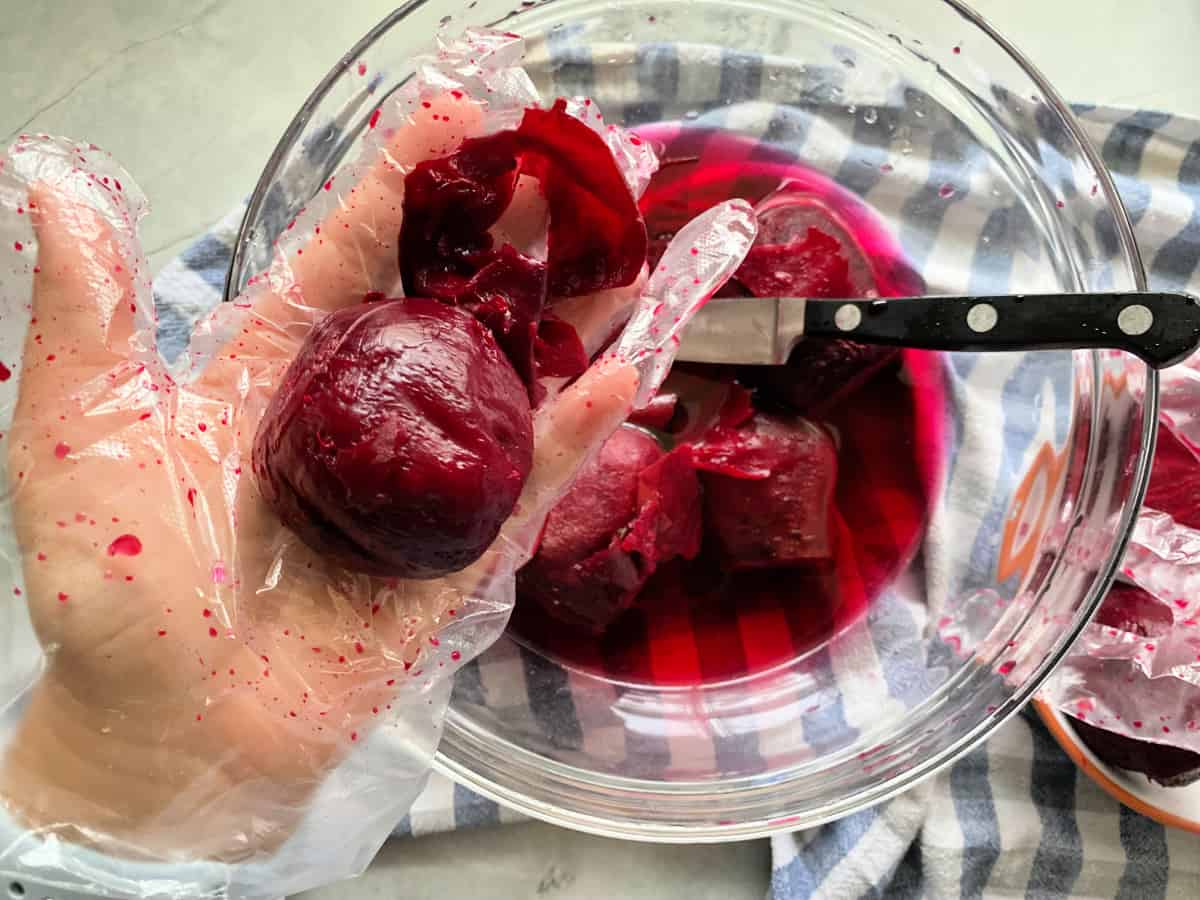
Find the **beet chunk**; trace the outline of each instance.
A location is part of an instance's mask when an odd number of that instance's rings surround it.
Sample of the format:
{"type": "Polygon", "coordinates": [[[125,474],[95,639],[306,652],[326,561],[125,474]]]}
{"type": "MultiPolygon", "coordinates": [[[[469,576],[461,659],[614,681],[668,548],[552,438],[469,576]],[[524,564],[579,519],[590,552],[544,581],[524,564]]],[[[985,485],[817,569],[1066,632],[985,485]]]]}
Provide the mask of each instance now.
{"type": "Polygon", "coordinates": [[[253,447],[253,466],[262,494],[283,522],[313,549],[352,570],[385,576],[428,578],[459,570],[479,558],[514,508],[531,467],[533,447],[531,415],[526,388],[488,329],[467,312],[432,299],[411,298],[355,306],[331,314],[315,327],[287,371],[260,424],[253,447]]]}
{"type": "Polygon", "coordinates": [[[791,296],[840,299],[857,295],[850,278],[849,262],[839,241],[834,237],[814,227],[809,227],[804,237],[779,244],[755,244],[734,276],[754,296],[791,296]]]}
{"type": "Polygon", "coordinates": [[[832,500],[837,477],[836,450],[829,432],[804,418],[775,416],[759,412],[738,428],[717,425],[693,449],[697,467],[701,470],[706,528],[729,567],[735,570],[817,564],[833,560],[832,500]]]}
{"type": "Polygon", "coordinates": [[[524,601],[535,601],[556,619],[600,631],[633,603],[638,593],[660,563],[679,556],[694,558],[701,542],[699,488],[687,448],[665,453],[653,438],[638,428],[624,427],[610,437],[548,517],[541,544],[535,557],[517,574],[518,596],[524,601]]]}
{"type": "MultiPolygon", "coordinates": [[[[804,415],[819,414],[834,407],[898,353],[896,349],[841,340],[811,340],[800,342],[792,352],[787,366],[745,368],[741,374],[748,384],[760,388],[804,415]]],[[[755,245],[734,277],[754,296],[791,296],[832,299],[860,296],[863,291],[851,276],[849,252],[837,238],[816,227],[809,227],[803,237],[784,244],[755,245]]]]}
{"type": "Polygon", "coordinates": [[[1144,774],[1150,779],[1166,787],[1183,787],[1200,779],[1200,754],[1189,750],[1140,740],[1106,730],[1070,717],[1070,723],[1085,745],[1098,757],[1110,765],[1144,774]]]}
{"type": "Polygon", "coordinates": [[[1170,430],[1160,424],[1152,471],[1144,502],[1147,507],[1170,514],[1177,523],[1193,528],[1200,528],[1200,461],[1170,430]]]}
{"type": "MultiPolygon", "coordinates": [[[[1088,748],[1105,762],[1127,770],[1143,773],[1152,780],[1168,787],[1186,785],[1200,779],[1200,754],[1185,749],[1142,740],[1107,730],[1070,716],[1069,721],[1088,748]]],[[[1097,624],[1147,638],[1158,637],[1170,631],[1174,623],[1174,617],[1170,609],[1140,587],[1116,582],[1106,596],[1096,616],[1097,624]]]]}
{"type": "Polygon", "coordinates": [[[1101,625],[1139,635],[1144,638],[1157,637],[1169,631],[1174,623],[1174,617],[1170,609],[1143,589],[1132,585],[1115,583],[1110,589],[1096,615],[1096,622],[1101,625]]]}
{"type": "Polygon", "coordinates": [[[520,376],[530,385],[538,375],[573,377],[586,368],[586,358],[570,324],[560,321],[544,330],[539,326],[548,300],[576,296],[633,283],[645,263],[647,242],[643,219],[606,142],[587,125],[567,112],[566,101],[559,99],[550,110],[527,108],[518,128],[464,141],[452,155],[420,163],[405,178],[404,214],[399,239],[399,259],[406,295],[437,297],[468,308],[493,331],[520,376]],[[545,264],[522,254],[510,246],[496,247],[489,231],[510,205],[520,175],[536,177],[545,196],[550,217],[545,264]]]}
{"type": "Polygon", "coordinates": [[[814,339],[802,341],[793,349],[786,366],[744,367],[738,372],[743,381],[803,415],[821,417],[834,410],[884,366],[897,357],[898,349],[848,341],[814,339]]]}

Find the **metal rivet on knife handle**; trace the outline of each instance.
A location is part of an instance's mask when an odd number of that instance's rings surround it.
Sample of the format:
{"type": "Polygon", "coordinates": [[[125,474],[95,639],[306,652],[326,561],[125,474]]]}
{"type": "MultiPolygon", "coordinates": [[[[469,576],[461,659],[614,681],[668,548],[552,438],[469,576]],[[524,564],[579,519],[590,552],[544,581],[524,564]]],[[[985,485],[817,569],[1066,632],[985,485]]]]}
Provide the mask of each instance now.
{"type": "Polygon", "coordinates": [[[998,322],[998,313],[995,307],[987,303],[978,303],[971,307],[967,314],[967,324],[975,333],[985,333],[991,331],[998,322]]]}
{"type": "Polygon", "coordinates": [[[860,326],[862,319],[862,313],[857,305],[848,303],[841,306],[836,310],[834,318],[834,323],[840,330],[845,332],[852,331],[860,326]]]}
{"type": "Polygon", "coordinates": [[[1122,309],[1118,315],[1117,322],[1118,326],[1123,333],[1129,336],[1138,336],[1146,333],[1153,326],[1154,316],[1150,309],[1141,304],[1133,304],[1122,309]]]}

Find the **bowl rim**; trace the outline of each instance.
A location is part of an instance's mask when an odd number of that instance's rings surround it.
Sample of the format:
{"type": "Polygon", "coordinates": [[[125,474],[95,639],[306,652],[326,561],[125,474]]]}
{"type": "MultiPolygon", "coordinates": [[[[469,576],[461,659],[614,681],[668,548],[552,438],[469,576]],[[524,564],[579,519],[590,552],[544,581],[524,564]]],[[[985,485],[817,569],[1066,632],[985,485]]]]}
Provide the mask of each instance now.
{"type": "Polygon", "coordinates": [[[341,56],[338,61],[319,81],[290,121],[268,158],[251,194],[237,232],[229,265],[226,271],[222,289],[222,302],[231,302],[235,296],[236,286],[233,282],[234,273],[243,269],[244,249],[250,241],[248,231],[251,222],[257,220],[267,200],[276,175],[312,117],[314,112],[343,74],[395,23],[425,4],[429,0],[407,0],[373,27],[341,56]]]}
{"type": "MultiPolygon", "coordinates": [[[[907,771],[883,783],[830,803],[813,813],[719,825],[664,825],[583,813],[541,801],[487,779],[444,752],[454,718],[453,708],[448,709],[442,739],[432,762],[432,769],[477,793],[535,819],[601,836],[664,843],[708,843],[751,839],[823,824],[882,803],[921,783],[978,745],[1010,718],[1022,710],[1061,661],[1098,608],[1116,574],[1131,534],[1133,522],[1147,487],[1157,433],[1159,377],[1156,371],[1147,367],[1141,442],[1132,478],[1131,495],[1116,524],[1117,539],[1112,554],[1082,602],[1074,625],[1060,636],[1057,649],[1040,662],[1028,679],[998,708],[961,737],[907,771]]],[[[1095,172],[1097,183],[1112,214],[1117,243],[1128,264],[1136,290],[1146,290],[1145,269],[1127,211],[1117,191],[1110,171],[1064,99],[1035,65],[980,14],[961,0],[938,0],[982,32],[1020,67],[1036,86],[1042,99],[1058,116],[1095,172]]],[[[224,287],[224,301],[232,300],[234,273],[242,268],[249,225],[260,214],[276,174],[317,107],[346,70],[390,27],[430,0],[408,0],[386,16],[347,51],[315,87],[284,131],[256,184],[237,234],[224,287]]],[[[526,750],[508,744],[506,752],[546,760],[526,750]]]]}

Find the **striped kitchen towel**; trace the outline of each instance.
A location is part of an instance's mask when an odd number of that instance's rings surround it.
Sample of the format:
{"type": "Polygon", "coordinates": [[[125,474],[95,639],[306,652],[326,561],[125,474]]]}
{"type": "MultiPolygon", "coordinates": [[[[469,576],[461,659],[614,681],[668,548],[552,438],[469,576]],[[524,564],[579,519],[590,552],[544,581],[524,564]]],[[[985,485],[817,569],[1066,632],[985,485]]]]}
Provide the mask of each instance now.
{"type": "MultiPolygon", "coordinates": [[[[1143,898],[1200,896],[1200,837],[1164,827],[1118,805],[1078,771],[1032,714],[1012,720],[986,743],[918,787],[885,804],[816,829],[773,837],[772,896],[778,900],[814,897],[1000,897],[1009,895],[1143,898]]],[[[1152,287],[1200,290],[1200,122],[1153,112],[1078,106],[1076,111],[1111,172],[1133,219],[1152,287]]],[[[161,272],[155,284],[164,353],[179,352],[195,319],[219,299],[241,210],[232,213],[161,272]]],[[[397,831],[417,835],[454,828],[516,821],[520,816],[436,775],[397,831]]],[[[933,159],[925,182],[912,186],[912,192],[941,190],[946,177],[964,179],[952,189],[969,192],[969,173],[942,171],[933,159]]],[[[861,195],[879,187],[878,167],[840,171],[838,179],[861,195]]],[[[906,254],[920,265],[933,250],[921,233],[899,234],[906,254]]],[[[477,690],[506,669],[485,660],[463,672],[477,690]]],[[[1008,252],[999,230],[993,255],[980,251],[986,241],[974,244],[978,264],[993,265],[1008,252]]],[[[919,629],[924,623],[912,619],[906,627],[919,629]]],[[[526,706],[537,706],[537,698],[523,698],[526,706]]],[[[943,147],[941,151],[948,161],[954,150],[943,147]]],[[[776,130],[802,126],[775,123],[776,130]]],[[[501,693],[514,687],[492,684],[501,693]]]]}

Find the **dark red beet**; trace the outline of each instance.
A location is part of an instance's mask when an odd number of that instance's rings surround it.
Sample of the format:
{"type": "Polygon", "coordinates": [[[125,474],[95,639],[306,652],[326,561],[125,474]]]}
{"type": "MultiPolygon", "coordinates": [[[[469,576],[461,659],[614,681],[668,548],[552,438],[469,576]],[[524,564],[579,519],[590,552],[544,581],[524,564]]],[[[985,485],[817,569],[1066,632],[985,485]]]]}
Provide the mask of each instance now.
{"type": "Polygon", "coordinates": [[[547,297],[569,297],[633,283],[646,260],[646,232],[639,210],[605,142],[585,124],[567,113],[562,99],[549,110],[527,109],[519,128],[467,141],[451,156],[421,163],[406,177],[403,221],[399,243],[402,280],[408,296],[435,296],[467,307],[491,328],[522,378],[530,385],[538,373],[539,350],[549,354],[540,374],[578,374],[582,345],[564,340],[567,323],[558,323],[547,336],[538,330],[547,297]],[[507,246],[495,249],[489,232],[512,200],[517,178],[523,174],[538,178],[549,208],[548,260],[544,265],[507,246]]]}
{"type": "Polygon", "coordinates": [[[641,471],[662,457],[665,453],[654,438],[639,429],[626,427],[618,430],[607,440],[596,455],[578,475],[571,488],[549,514],[537,556],[552,562],[573,562],[605,547],[616,532],[630,523],[637,511],[638,477],[641,471]]]}
{"type": "Polygon", "coordinates": [[[1120,768],[1145,774],[1149,779],[1167,787],[1181,787],[1200,780],[1200,754],[1184,749],[1140,740],[1112,732],[1069,716],[1070,723],[1085,745],[1099,758],[1109,764],[1120,768]]]}
{"type": "Polygon", "coordinates": [[[572,378],[581,374],[587,368],[589,361],[586,351],[574,327],[548,312],[539,322],[535,344],[535,358],[537,362],[537,375],[544,377],[559,377],[572,378]]]}
{"type": "MultiPolygon", "coordinates": [[[[1100,758],[1111,765],[1145,774],[1151,779],[1165,786],[1182,786],[1200,779],[1200,754],[1115,733],[1071,717],[1070,721],[1083,742],[1100,758]]],[[[1174,617],[1170,609],[1139,587],[1118,583],[1113,585],[1096,615],[1097,624],[1149,638],[1158,637],[1173,628],[1174,617]]]]}
{"type": "Polygon", "coordinates": [[[647,243],[646,228],[639,209],[605,142],[587,125],[566,113],[565,101],[559,99],[550,110],[528,109],[517,132],[523,153],[522,172],[538,177],[545,191],[550,215],[548,254],[550,294],[555,297],[576,296],[633,283],[646,261],[647,243]]]}
{"type": "Polygon", "coordinates": [[[855,294],[849,275],[849,263],[837,239],[811,226],[803,236],[782,244],[755,244],[734,276],[755,296],[796,296],[812,298],[846,298],[855,294]]]}
{"type": "Polygon", "coordinates": [[[681,555],[691,558],[698,551],[700,538],[699,489],[686,451],[665,453],[651,436],[635,428],[619,428],[582,472],[548,518],[537,555],[517,574],[518,593],[522,600],[538,602],[549,614],[563,621],[601,630],[632,604],[638,592],[660,562],[681,555]]]}
{"type": "Polygon", "coordinates": [[[804,415],[819,417],[833,410],[896,356],[896,349],[839,340],[805,340],[796,345],[790,356],[787,367],[758,367],[755,371],[745,367],[739,372],[742,380],[804,415]]]}
{"type": "Polygon", "coordinates": [[[527,384],[532,383],[537,373],[535,362],[539,324],[545,300],[545,266],[519,253],[506,244],[470,279],[460,293],[453,297],[454,302],[470,312],[491,330],[517,372],[527,384]]]}
{"type": "Polygon", "coordinates": [[[676,414],[678,403],[678,397],[673,393],[661,390],[650,401],[646,406],[633,412],[629,417],[628,421],[633,424],[652,429],[667,430],[676,414]]]}
{"type": "Polygon", "coordinates": [[[1177,523],[1193,528],[1200,528],[1200,463],[1187,447],[1166,428],[1160,424],[1153,466],[1144,504],[1149,507],[1171,515],[1177,523]]]}
{"type": "Polygon", "coordinates": [[[1173,628],[1174,617],[1170,609],[1141,588],[1116,582],[1109,591],[1096,615],[1096,622],[1100,625],[1136,634],[1144,638],[1157,637],[1173,628]]]}
{"type": "MultiPolygon", "coordinates": [[[[745,379],[803,414],[814,414],[832,408],[896,354],[896,349],[841,341],[803,341],[793,350],[787,367],[761,368],[745,372],[745,379]]],[[[753,296],[797,296],[813,298],[839,298],[859,295],[850,277],[850,265],[840,241],[815,227],[809,227],[804,238],[787,244],[755,246],[735,276],[753,296]]]]}
{"type": "Polygon", "coordinates": [[[690,447],[684,445],[670,452],[640,472],[638,482],[638,517],[633,521],[621,542],[621,549],[627,553],[636,554],[653,569],[658,563],[678,557],[691,560],[699,552],[702,534],[700,492],[690,447]]]}
{"type": "Polygon", "coordinates": [[[758,413],[739,428],[715,427],[693,449],[697,467],[701,469],[706,527],[729,567],[735,570],[812,564],[830,561],[833,556],[832,500],[836,481],[836,449],[829,432],[806,420],[758,413]]]}
{"type": "Polygon", "coordinates": [[[327,316],[311,333],[288,370],[259,427],[253,447],[253,466],[263,496],[283,521],[312,548],[355,571],[399,577],[433,577],[461,569],[482,555],[513,508],[531,468],[533,439],[530,409],[526,388],[488,330],[467,312],[431,299],[411,298],[350,307],[327,316]]]}
{"type": "MultiPolygon", "coordinates": [[[[1186,786],[1200,779],[1200,753],[1133,738],[1070,717],[1069,721],[1085,745],[1102,760],[1116,767],[1144,774],[1153,781],[1168,787],[1186,786]]],[[[1193,528],[1200,527],[1200,462],[1174,435],[1160,425],[1154,463],[1145,502],[1147,506],[1168,513],[1178,522],[1193,528]]],[[[1116,582],[1111,588],[1096,615],[1096,624],[1149,638],[1159,637],[1174,628],[1174,615],[1169,608],[1140,587],[1116,582]]]]}
{"type": "MultiPolygon", "coordinates": [[[[1184,749],[1136,739],[1070,717],[1070,723],[1086,746],[1101,759],[1116,767],[1145,774],[1148,778],[1167,787],[1184,786],[1200,779],[1200,754],[1184,749]]],[[[1177,522],[1194,527],[1200,524],[1200,466],[1193,455],[1166,429],[1160,426],[1153,470],[1145,504],[1172,515],[1177,522]]],[[[1159,637],[1172,629],[1175,617],[1170,609],[1142,588],[1116,582],[1109,591],[1096,615],[1096,624],[1148,638],[1159,637]]]]}

